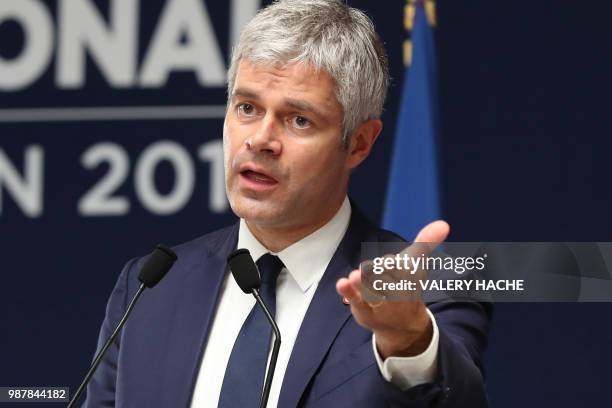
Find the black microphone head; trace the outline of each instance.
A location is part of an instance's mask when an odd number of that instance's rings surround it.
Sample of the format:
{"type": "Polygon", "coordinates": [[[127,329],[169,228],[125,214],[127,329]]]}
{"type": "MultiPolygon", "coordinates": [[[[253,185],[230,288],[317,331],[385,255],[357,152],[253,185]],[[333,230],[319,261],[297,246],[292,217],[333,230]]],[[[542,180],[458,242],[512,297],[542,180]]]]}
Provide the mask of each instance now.
{"type": "Polygon", "coordinates": [[[141,270],[138,278],[146,287],[151,288],[155,286],[167,273],[177,259],[177,255],[171,249],[159,244],[149,257],[141,270]]]}
{"type": "Polygon", "coordinates": [[[247,294],[252,293],[252,290],[261,287],[261,282],[260,275],[257,267],[250,253],[247,249],[238,249],[228,256],[227,261],[233,276],[239,287],[247,294]]]}

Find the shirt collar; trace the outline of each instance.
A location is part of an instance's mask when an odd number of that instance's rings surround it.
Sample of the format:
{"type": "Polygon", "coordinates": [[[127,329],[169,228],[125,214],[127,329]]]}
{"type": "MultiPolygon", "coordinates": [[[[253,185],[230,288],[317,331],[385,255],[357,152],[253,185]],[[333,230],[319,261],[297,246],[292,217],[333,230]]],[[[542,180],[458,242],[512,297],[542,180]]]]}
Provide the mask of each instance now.
{"type": "Polygon", "coordinates": [[[343,203],[331,220],[323,226],[309,235],[277,253],[273,253],[266,248],[253,236],[244,219],[240,219],[238,242],[237,248],[247,248],[256,262],[263,254],[270,253],[279,257],[288,271],[300,288],[304,292],[314,283],[320,280],[343,237],[348,227],[351,214],[351,204],[346,196],[343,203]]]}

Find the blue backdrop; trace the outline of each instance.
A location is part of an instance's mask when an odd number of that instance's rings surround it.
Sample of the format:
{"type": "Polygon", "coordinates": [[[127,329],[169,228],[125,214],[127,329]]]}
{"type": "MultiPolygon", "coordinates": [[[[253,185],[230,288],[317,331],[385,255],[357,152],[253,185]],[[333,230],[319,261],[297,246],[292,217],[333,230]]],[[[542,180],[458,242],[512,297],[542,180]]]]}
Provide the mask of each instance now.
{"type": "MultiPolygon", "coordinates": [[[[234,221],[223,198],[220,142],[225,95],[224,74],[232,38],[261,2],[254,0],[213,1],[191,0],[0,0],[0,313],[3,330],[0,339],[0,385],[77,386],[90,362],[107,297],[123,264],[131,257],[149,252],[158,242],[174,245],[234,221]]],[[[611,92],[610,5],[548,0],[530,3],[438,0],[436,39],[440,112],[438,143],[441,213],[452,225],[452,241],[612,241],[608,212],[612,205],[609,175],[612,127],[607,108],[611,92]]],[[[602,406],[608,402],[612,304],[514,304],[497,306],[486,367],[490,396],[493,407],[538,406],[602,406]]],[[[393,83],[384,115],[385,129],[372,155],[352,180],[351,195],[370,218],[381,222],[395,126],[403,80],[404,1],[374,3],[358,0],[348,2],[367,11],[373,18],[390,54],[393,83]]]]}

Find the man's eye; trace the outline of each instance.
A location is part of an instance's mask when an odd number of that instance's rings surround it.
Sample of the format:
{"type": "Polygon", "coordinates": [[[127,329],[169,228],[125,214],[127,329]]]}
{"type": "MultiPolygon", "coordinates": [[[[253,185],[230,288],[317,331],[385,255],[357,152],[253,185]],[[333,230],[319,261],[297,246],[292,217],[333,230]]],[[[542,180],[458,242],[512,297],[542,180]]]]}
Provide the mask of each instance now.
{"type": "Polygon", "coordinates": [[[296,116],[292,118],[292,124],[295,128],[302,129],[307,128],[311,125],[310,121],[302,116],[296,116]]]}
{"type": "Polygon", "coordinates": [[[249,116],[253,115],[255,112],[255,108],[253,105],[246,103],[241,103],[238,107],[239,113],[249,116]]]}

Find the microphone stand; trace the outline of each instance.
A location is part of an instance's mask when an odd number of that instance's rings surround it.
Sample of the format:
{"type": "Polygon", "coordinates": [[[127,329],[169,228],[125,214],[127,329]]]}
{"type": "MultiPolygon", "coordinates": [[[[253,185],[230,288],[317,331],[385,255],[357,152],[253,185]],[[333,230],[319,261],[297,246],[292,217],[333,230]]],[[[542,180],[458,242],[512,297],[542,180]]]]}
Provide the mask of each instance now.
{"type": "Polygon", "coordinates": [[[128,305],[124,314],[111,335],[106,341],[102,348],[98,352],[88,372],[73,397],[66,408],[73,408],[78,401],[109,348],[118,335],[125,324],[137,301],[143,292],[145,287],[152,288],[165,276],[177,259],[177,255],[171,249],[159,244],[147,259],[140,271],[138,279],[141,283],[137,291],[128,305]]]}
{"type": "Polygon", "coordinates": [[[107,340],[103,347],[101,348],[85,377],[67,407],[68,408],[73,408],[90,380],[108,349],[119,333],[124,325],[133,307],[145,288],[145,284],[141,283],[138,290],[131,301],[124,314],[121,320],[112,334],[107,340]]]}
{"type": "Polygon", "coordinates": [[[269,310],[263,301],[257,288],[253,288],[252,293],[258,303],[262,308],[267,319],[273,328],[274,336],[274,341],[271,355],[265,379],[264,387],[260,402],[260,408],[266,408],[268,400],[273,377],[281,343],[281,338],[280,331],[276,323],[269,310]]]}

